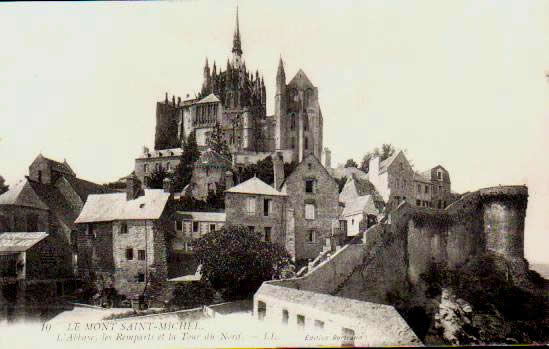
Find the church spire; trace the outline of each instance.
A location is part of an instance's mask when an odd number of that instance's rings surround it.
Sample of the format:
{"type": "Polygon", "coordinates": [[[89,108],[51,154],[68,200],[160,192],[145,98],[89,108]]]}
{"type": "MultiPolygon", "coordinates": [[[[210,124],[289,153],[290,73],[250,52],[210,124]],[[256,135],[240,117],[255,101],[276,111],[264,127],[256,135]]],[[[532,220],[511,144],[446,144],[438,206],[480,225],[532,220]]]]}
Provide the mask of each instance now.
{"type": "Polygon", "coordinates": [[[233,39],[233,45],[232,52],[239,55],[239,56],[242,55],[241,43],[239,27],[239,21],[238,6],[237,4],[236,11],[236,26],[233,39]]]}

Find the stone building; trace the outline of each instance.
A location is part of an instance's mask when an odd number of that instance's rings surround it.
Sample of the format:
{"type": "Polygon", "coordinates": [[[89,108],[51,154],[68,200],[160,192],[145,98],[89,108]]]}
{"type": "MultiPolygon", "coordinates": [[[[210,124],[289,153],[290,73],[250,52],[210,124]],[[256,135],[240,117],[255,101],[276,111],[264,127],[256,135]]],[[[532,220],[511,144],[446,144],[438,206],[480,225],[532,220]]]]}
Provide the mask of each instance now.
{"type": "Polygon", "coordinates": [[[135,299],[142,295],[154,297],[155,301],[161,302],[169,298],[167,290],[169,248],[171,239],[175,236],[173,195],[170,191],[170,183],[163,189],[146,189],[142,191],[135,175],[126,178],[128,188],[126,193],[118,193],[95,195],[90,195],[81,213],[76,220],[78,227],[78,271],[83,279],[94,280],[100,289],[113,288],[119,294],[129,299],[135,299]]]}
{"type": "Polygon", "coordinates": [[[202,153],[199,159],[194,163],[192,177],[190,185],[193,197],[200,200],[206,200],[210,192],[215,193],[219,190],[224,190],[227,185],[226,183],[228,170],[229,172],[229,180],[233,179],[230,171],[232,168],[232,162],[213,150],[209,149],[202,153]]]}
{"type": "Polygon", "coordinates": [[[323,119],[318,100],[318,89],[300,69],[287,85],[283,62],[280,58],[276,79],[275,115],[267,115],[266,106],[267,95],[264,80],[257,69],[255,73],[247,67],[243,54],[237,9],[236,20],[231,57],[227,62],[224,69],[214,61],[211,68],[207,58],[203,70],[203,82],[200,93],[194,98],[188,98],[182,101],[180,97],[172,96],[171,102],[167,94],[163,101],[157,102],[156,113],[155,150],[178,148],[194,129],[198,146],[204,146],[216,123],[220,125],[224,138],[233,154],[263,153],[267,155],[275,151],[287,151],[291,153],[289,161],[299,162],[309,154],[330,159],[330,155],[323,154],[323,119]]]}
{"type": "Polygon", "coordinates": [[[248,227],[252,232],[256,232],[262,240],[280,244],[286,247],[285,224],[285,219],[287,207],[286,203],[287,195],[284,191],[279,191],[270,186],[256,177],[252,178],[225,191],[225,207],[226,221],[227,225],[243,225],[248,227]]]}
{"type": "MultiPolygon", "coordinates": [[[[314,154],[310,153],[296,167],[292,173],[282,181],[280,179],[284,172],[276,168],[282,166],[282,161],[273,161],[275,169],[275,185],[281,183],[279,189],[288,194],[288,207],[292,209],[294,215],[288,215],[287,220],[294,223],[289,225],[294,229],[288,229],[286,235],[290,236],[294,235],[295,243],[295,256],[296,260],[315,258],[321,251],[326,240],[335,234],[339,234],[338,194],[339,195],[338,185],[314,154]]],[[[288,245],[289,252],[293,253],[288,245]]]]}
{"type": "Polygon", "coordinates": [[[76,247],[74,236],[76,229],[74,222],[80,213],[89,194],[107,193],[112,191],[103,186],[78,178],[65,160],[63,163],[46,158],[40,154],[29,167],[29,176],[11,186],[9,190],[0,196],[0,232],[45,232],[50,235],[48,242],[57,241],[66,255],[73,259],[74,267],[76,263],[76,247]]]}
{"type": "Polygon", "coordinates": [[[176,237],[173,241],[172,248],[175,252],[192,252],[193,246],[193,242],[206,234],[220,229],[225,225],[226,217],[225,212],[201,212],[177,211],[175,225],[176,237]]]}
{"type": "Polygon", "coordinates": [[[451,191],[451,185],[449,172],[440,165],[423,172],[415,172],[406,157],[402,151],[396,151],[393,155],[383,161],[379,162],[379,157],[373,157],[369,162],[370,169],[367,175],[367,179],[374,185],[386,203],[389,210],[396,208],[402,202],[408,202],[410,205],[443,209],[454,200],[451,191]]]}
{"type": "Polygon", "coordinates": [[[179,164],[182,152],[182,148],[180,147],[168,149],[156,150],[150,150],[146,147],[143,147],[143,152],[135,160],[135,164],[134,173],[142,184],[147,188],[148,180],[153,172],[162,169],[168,173],[172,173],[179,164]]]}

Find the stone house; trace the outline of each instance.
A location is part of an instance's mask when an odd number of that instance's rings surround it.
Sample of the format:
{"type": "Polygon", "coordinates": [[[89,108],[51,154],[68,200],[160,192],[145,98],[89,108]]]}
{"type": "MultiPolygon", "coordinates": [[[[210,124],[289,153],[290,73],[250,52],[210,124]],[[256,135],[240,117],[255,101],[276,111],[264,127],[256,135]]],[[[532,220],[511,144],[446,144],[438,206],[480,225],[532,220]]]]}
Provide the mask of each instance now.
{"type": "Polygon", "coordinates": [[[415,193],[413,183],[414,172],[403,151],[396,151],[392,156],[380,162],[379,155],[370,159],[369,168],[368,179],[376,188],[387,205],[389,209],[394,209],[400,202],[407,202],[415,204],[415,193]]]}
{"type": "Polygon", "coordinates": [[[225,191],[225,207],[226,221],[227,225],[243,225],[248,227],[252,232],[256,232],[262,240],[277,243],[283,246],[287,245],[284,227],[287,195],[284,191],[280,192],[256,177],[252,178],[225,191]]]}
{"type": "Polygon", "coordinates": [[[128,188],[126,193],[118,193],[95,195],[90,195],[81,213],[76,220],[78,227],[78,268],[81,278],[94,280],[99,288],[113,288],[119,294],[129,299],[135,299],[141,296],[150,296],[156,301],[161,302],[169,298],[166,286],[168,275],[168,262],[170,241],[174,235],[173,195],[170,180],[164,189],[140,189],[140,183],[134,175],[126,178],[128,188]]]}
{"type": "Polygon", "coordinates": [[[225,212],[201,212],[177,211],[175,225],[176,237],[173,241],[172,250],[183,252],[192,252],[192,242],[208,233],[218,230],[225,225],[226,217],[225,212]]]}
{"type": "Polygon", "coordinates": [[[283,181],[284,171],[280,169],[283,165],[281,160],[275,156],[273,163],[275,174],[275,185],[279,184],[280,191],[288,195],[288,209],[287,223],[288,228],[286,232],[287,239],[295,241],[295,247],[286,246],[291,255],[295,255],[296,260],[313,259],[321,252],[327,239],[340,233],[339,228],[338,200],[339,192],[337,183],[315,155],[311,153],[304,158],[288,176],[283,181]]]}
{"type": "Polygon", "coordinates": [[[157,150],[150,150],[146,147],[143,147],[143,152],[135,160],[135,165],[134,172],[137,177],[144,187],[147,187],[148,179],[155,170],[157,171],[162,169],[169,173],[173,172],[178,165],[179,165],[182,152],[182,148],[176,148],[157,150]]]}
{"type": "Polygon", "coordinates": [[[430,179],[422,174],[415,171],[414,176],[414,183],[415,197],[416,203],[415,201],[414,205],[424,207],[432,207],[432,197],[433,187],[430,179]]]}
{"type": "Polygon", "coordinates": [[[448,171],[439,164],[431,169],[421,173],[422,175],[430,180],[432,187],[431,193],[432,193],[431,201],[432,203],[431,207],[439,209],[444,209],[453,201],[453,197],[451,191],[451,184],[450,177],[448,171]]]}
{"type": "Polygon", "coordinates": [[[88,196],[92,194],[113,192],[103,186],[77,178],[75,174],[66,161],[62,163],[47,158],[39,154],[29,167],[29,176],[11,186],[9,190],[0,196],[0,232],[45,232],[50,235],[47,243],[57,240],[65,253],[73,258],[73,266],[76,266],[76,250],[75,237],[76,227],[74,222],[80,213],[88,196]]]}

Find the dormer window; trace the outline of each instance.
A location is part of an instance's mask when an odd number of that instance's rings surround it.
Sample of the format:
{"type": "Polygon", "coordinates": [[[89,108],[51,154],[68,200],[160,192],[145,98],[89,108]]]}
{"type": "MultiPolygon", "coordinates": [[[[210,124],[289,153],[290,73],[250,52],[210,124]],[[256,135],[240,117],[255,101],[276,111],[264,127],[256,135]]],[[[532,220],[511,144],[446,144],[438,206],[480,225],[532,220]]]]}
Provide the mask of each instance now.
{"type": "Polygon", "coordinates": [[[160,152],[158,153],[159,157],[162,157],[164,155],[160,152]]]}

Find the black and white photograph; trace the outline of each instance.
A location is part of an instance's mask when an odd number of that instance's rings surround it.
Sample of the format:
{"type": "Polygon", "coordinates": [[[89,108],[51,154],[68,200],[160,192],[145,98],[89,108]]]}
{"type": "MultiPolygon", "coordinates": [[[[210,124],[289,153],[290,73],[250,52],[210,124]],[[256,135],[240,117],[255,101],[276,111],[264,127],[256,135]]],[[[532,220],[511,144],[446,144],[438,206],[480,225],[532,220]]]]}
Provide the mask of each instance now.
{"type": "Polygon", "coordinates": [[[16,1],[0,3],[0,321],[0,348],[121,348],[378,347],[530,345],[549,345],[549,80],[549,2],[501,0],[418,1],[345,0],[186,0],[178,1],[16,1]]]}

